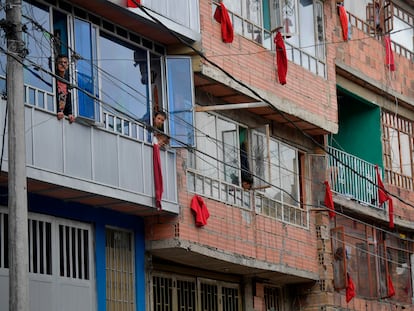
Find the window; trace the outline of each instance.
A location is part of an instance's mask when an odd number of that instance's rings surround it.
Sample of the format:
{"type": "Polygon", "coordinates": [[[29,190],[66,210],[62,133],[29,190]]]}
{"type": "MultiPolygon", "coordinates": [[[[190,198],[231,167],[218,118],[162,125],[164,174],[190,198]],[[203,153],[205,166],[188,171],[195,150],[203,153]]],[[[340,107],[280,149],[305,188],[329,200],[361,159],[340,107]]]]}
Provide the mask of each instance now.
{"type": "Polygon", "coordinates": [[[413,133],[414,126],[413,122],[389,112],[384,111],[382,115],[384,149],[385,168],[385,172],[388,182],[397,186],[411,190],[413,189],[414,150],[414,131],[413,133]]]}
{"type": "Polygon", "coordinates": [[[263,190],[265,196],[279,202],[283,205],[286,204],[298,207],[300,206],[300,187],[298,151],[293,148],[274,139],[271,139],[269,147],[270,153],[270,187],[263,190]]]}
{"type": "Polygon", "coordinates": [[[402,233],[398,236],[385,234],[382,230],[360,223],[339,215],[337,215],[335,219],[337,227],[331,230],[334,277],[334,283],[335,289],[340,290],[345,288],[346,284],[346,274],[350,275],[357,289],[357,295],[368,298],[384,298],[389,296],[389,279],[395,290],[395,295],[390,299],[405,303],[411,303],[412,289],[412,281],[411,262],[413,247],[412,242],[408,241],[402,233]]]}
{"type": "Polygon", "coordinates": [[[167,88],[168,92],[170,133],[172,138],[171,146],[194,146],[194,139],[193,112],[194,102],[191,59],[186,57],[169,57],[166,59],[167,77],[167,88]]]}
{"type": "MultiPolygon", "coordinates": [[[[48,92],[52,92],[53,85],[52,76],[37,69],[33,64],[34,63],[46,69],[49,69],[49,58],[51,54],[50,46],[45,38],[43,31],[39,31],[38,27],[32,22],[34,21],[42,26],[46,31],[50,31],[50,15],[47,7],[39,4],[34,5],[24,2],[22,3],[22,23],[29,26],[23,35],[23,39],[27,48],[29,53],[27,57],[30,60],[24,70],[24,83],[33,87],[33,90],[42,90],[48,92]]],[[[30,98],[25,100],[33,105],[36,103],[35,92],[30,91],[29,94],[30,98]]]]}
{"type": "Polygon", "coordinates": [[[97,32],[96,28],[88,22],[75,18],[74,23],[74,37],[75,43],[74,50],[80,56],[76,63],[76,68],[77,74],[75,78],[76,82],[80,89],[77,93],[78,99],[78,115],[85,118],[95,120],[95,105],[93,96],[97,95],[97,79],[95,67],[95,62],[97,58],[96,43],[97,38],[96,32],[97,32]]]}
{"type": "MultiPolygon", "coordinates": [[[[217,115],[203,112],[197,112],[196,117],[197,129],[199,129],[196,136],[198,153],[194,154],[195,160],[195,168],[202,174],[208,177],[222,180],[230,184],[241,186],[243,181],[254,176],[250,170],[251,151],[249,151],[250,146],[248,142],[248,129],[235,123],[230,120],[222,118],[217,115]]],[[[263,141],[259,141],[255,146],[257,157],[255,166],[257,171],[264,171],[264,164],[259,162],[264,160],[264,150],[263,141]]]]}
{"type": "Polygon", "coordinates": [[[242,311],[242,305],[240,289],[238,284],[218,281],[209,279],[195,278],[155,273],[152,277],[152,310],[157,311],[178,311],[182,310],[191,311],[201,310],[216,311],[242,311]]]}
{"type": "Polygon", "coordinates": [[[103,101],[109,107],[104,107],[105,111],[113,109],[148,124],[150,123],[150,100],[148,92],[148,51],[138,47],[134,47],[105,33],[101,33],[99,38],[100,54],[100,61],[99,63],[101,71],[101,94],[103,101]]]}
{"type": "Polygon", "coordinates": [[[280,288],[266,286],[265,285],[264,290],[265,310],[274,311],[281,311],[282,309],[282,301],[281,292],[280,288]]]}
{"type": "Polygon", "coordinates": [[[239,33],[245,37],[255,41],[270,49],[274,48],[272,31],[277,27],[281,26],[288,52],[288,59],[322,77],[325,77],[325,66],[324,62],[325,58],[323,6],[322,2],[317,0],[239,0],[235,1],[225,0],[224,2],[231,16],[235,32],[239,33]]]}

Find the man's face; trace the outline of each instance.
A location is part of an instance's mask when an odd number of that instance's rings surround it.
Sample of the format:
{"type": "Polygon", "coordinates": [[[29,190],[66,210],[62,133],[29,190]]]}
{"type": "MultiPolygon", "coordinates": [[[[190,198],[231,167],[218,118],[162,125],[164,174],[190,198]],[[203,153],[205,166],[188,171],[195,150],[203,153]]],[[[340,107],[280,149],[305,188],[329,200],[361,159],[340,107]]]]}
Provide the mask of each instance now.
{"type": "Polygon", "coordinates": [[[155,116],[154,121],[154,126],[158,128],[161,128],[164,123],[165,119],[165,117],[163,115],[159,114],[155,116]]]}
{"type": "Polygon", "coordinates": [[[64,57],[63,58],[59,58],[57,61],[57,67],[59,71],[66,71],[66,70],[68,67],[68,58],[64,57]]]}

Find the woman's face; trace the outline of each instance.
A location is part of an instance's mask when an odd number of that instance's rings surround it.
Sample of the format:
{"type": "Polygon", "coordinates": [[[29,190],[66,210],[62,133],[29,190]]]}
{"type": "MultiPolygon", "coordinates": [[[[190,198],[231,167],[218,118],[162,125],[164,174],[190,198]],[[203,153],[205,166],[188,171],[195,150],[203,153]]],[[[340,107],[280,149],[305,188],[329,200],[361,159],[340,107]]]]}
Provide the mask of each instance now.
{"type": "Polygon", "coordinates": [[[159,114],[155,116],[154,121],[154,126],[158,128],[161,128],[165,120],[165,117],[163,115],[159,114]]]}

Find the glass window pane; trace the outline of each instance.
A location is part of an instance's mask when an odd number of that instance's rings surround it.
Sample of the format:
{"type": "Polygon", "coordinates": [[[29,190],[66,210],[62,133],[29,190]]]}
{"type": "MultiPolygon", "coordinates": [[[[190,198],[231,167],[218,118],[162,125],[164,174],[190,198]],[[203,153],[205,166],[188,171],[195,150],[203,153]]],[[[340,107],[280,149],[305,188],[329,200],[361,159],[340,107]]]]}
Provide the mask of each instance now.
{"type": "Polygon", "coordinates": [[[389,130],[391,151],[391,159],[392,171],[396,172],[397,173],[401,173],[400,160],[399,144],[398,139],[398,132],[394,129],[390,128],[389,130]]]}
{"type": "MultiPolygon", "coordinates": [[[[110,37],[103,34],[99,38],[100,50],[100,68],[103,70],[100,72],[101,88],[101,95],[104,103],[112,107],[117,111],[148,124],[150,123],[150,117],[148,75],[148,58],[147,51],[127,45],[119,40],[110,37]]],[[[110,107],[104,107],[106,110],[110,107]]]]}
{"type": "Polygon", "coordinates": [[[411,177],[412,175],[411,159],[410,150],[410,140],[408,135],[404,133],[400,133],[400,139],[402,170],[402,174],[411,177]]]}
{"type": "Polygon", "coordinates": [[[203,175],[213,178],[219,178],[217,169],[218,165],[217,159],[216,126],[216,116],[206,113],[200,112],[196,114],[197,129],[201,130],[196,132],[197,142],[197,148],[200,152],[196,152],[196,160],[197,170],[203,175]]]}
{"type": "Polygon", "coordinates": [[[50,47],[50,40],[46,38],[43,31],[39,30],[38,26],[33,21],[41,25],[45,30],[50,32],[50,17],[47,7],[29,4],[24,2],[22,6],[22,12],[24,16],[30,16],[30,19],[23,17],[22,22],[28,27],[27,32],[22,39],[25,41],[26,47],[30,52],[27,56],[27,60],[31,61],[26,64],[28,65],[24,70],[24,83],[49,92],[52,92],[52,78],[50,75],[39,70],[35,70],[31,62],[35,63],[43,68],[49,68],[49,58],[52,54],[50,47]]]}
{"type": "Polygon", "coordinates": [[[169,120],[171,140],[171,146],[194,146],[193,106],[193,92],[192,71],[191,58],[185,57],[167,57],[167,82],[168,98],[170,117],[169,115],[169,120]]]}
{"type": "Polygon", "coordinates": [[[94,75],[93,62],[95,58],[93,48],[94,33],[91,25],[87,22],[75,19],[75,51],[82,57],[77,62],[77,75],[76,77],[78,86],[86,92],[78,91],[78,114],[83,117],[91,119],[94,119],[95,113],[94,100],[87,93],[94,95],[94,75]]]}

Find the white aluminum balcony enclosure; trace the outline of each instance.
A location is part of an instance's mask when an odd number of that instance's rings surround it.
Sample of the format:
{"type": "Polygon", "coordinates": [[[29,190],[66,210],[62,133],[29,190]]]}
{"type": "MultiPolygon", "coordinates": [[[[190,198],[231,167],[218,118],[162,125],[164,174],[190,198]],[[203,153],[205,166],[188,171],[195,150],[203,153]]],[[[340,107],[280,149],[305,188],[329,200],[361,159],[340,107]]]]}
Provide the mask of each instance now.
{"type": "MultiPolygon", "coordinates": [[[[328,147],[328,176],[332,192],[345,197],[350,200],[354,200],[364,205],[379,209],[384,209],[384,205],[379,206],[378,199],[378,183],[374,164],[365,161],[357,157],[332,147],[328,147]]],[[[380,168],[380,173],[382,176],[382,171],[380,168]]]]}
{"type": "MultiPolygon", "coordinates": [[[[70,202],[74,202],[112,209],[143,216],[156,212],[152,150],[152,144],[147,142],[147,132],[143,124],[123,119],[119,116],[104,114],[105,120],[101,123],[84,122],[80,117],[72,125],[66,120],[57,121],[53,94],[25,85],[25,101],[26,154],[28,189],[31,193],[58,198],[70,202]]],[[[160,157],[163,179],[162,211],[177,214],[179,210],[176,183],[176,151],[170,148],[161,151],[160,157]]],[[[2,171],[8,172],[8,136],[6,131],[5,139],[2,171]]],[[[0,98],[0,128],[4,128],[6,105],[6,98],[0,98]]]]}

